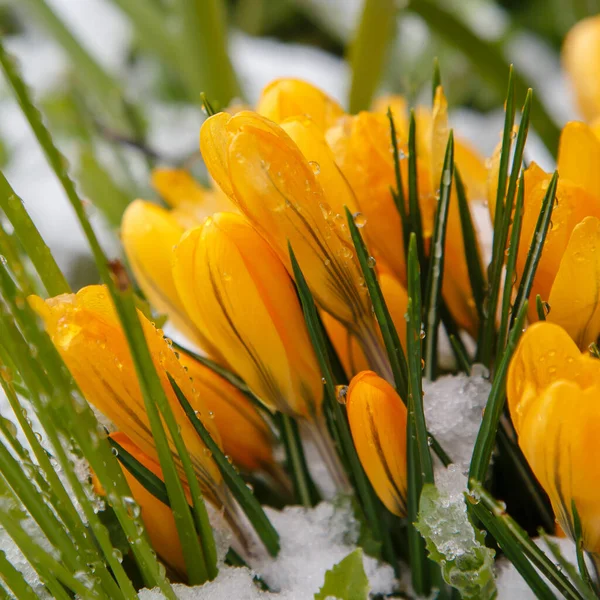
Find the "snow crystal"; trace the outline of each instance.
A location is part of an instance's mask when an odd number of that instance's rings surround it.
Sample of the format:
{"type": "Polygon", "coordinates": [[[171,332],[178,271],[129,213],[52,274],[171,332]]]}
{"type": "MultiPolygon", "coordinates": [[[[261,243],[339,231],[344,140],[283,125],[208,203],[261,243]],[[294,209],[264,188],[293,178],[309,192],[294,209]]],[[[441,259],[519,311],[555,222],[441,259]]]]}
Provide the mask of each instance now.
{"type": "Polygon", "coordinates": [[[451,457],[453,462],[463,469],[469,464],[475,440],[481,423],[482,414],[492,386],[486,377],[487,372],[481,365],[473,365],[471,376],[460,374],[455,376],[451,375],[442,377],[433,382],[423,381],[424,401],[424,409],[428,430],[437,440],[451,457]]]}

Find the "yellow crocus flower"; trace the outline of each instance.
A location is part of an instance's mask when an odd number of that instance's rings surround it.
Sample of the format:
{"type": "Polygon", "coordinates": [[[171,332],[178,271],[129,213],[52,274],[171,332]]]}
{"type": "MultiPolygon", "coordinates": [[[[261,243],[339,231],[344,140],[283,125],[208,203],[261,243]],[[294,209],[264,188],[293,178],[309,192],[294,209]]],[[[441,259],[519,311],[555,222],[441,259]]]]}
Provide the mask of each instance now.
{"type": "Polygon", "coordinates": [[[387,372],[390,368],[382,358],[368,296],[362,284],[362,275],[353,254],[354,248],[340,233],[340,224],[328,217],[328,209],[335,200],[327,197],[306,157],[281,127],[255,113],[241,112],[232,117],[222,112],[208,119],[203,125],[200,138],[202,154],[214,179],[273,248],[290,272],[292,271],[288,251],[288,243],[292,246],[312,292],[321,307],[347,326],[361,342],[363,348],[382,372],[387,372]]]}
{"type": "MultiPolygon", "coordinates": [[[[185,579],[186,567],[173,514],[171,508],[158,499],[146,489],[128,469],[121,465],[122,470],[129,486],[134,500],[140,508],[140,516],[152,545],[156,550],[161,560],[181,579],[185,579]]],[[[109,436],[141,464],[159,478],[163,480],[162,470],[159,463],[143,452],[122,432],[115,432],[109,436]]],[[[105,492],[94,475],[92,481],[97,494],[104,496],[105,492]]],[[[183,481],[184,491],[191,504],[191,498],[187,484],[183,481]]]]}
{"type": "Polygon", "coordinates": [[[574,536],[572,505],[573,501],[581,520],[584,548],[594,555],[600,554],[600,514],[599,510],[600,488],[600,445],[597,440],[600,427],[600,361],[581,353],[566,331],[554,324],[542,322],[533,325],[524,333],[512,359],[508,374],[507,393],[510,411],[518,436],[518,442],[534,473],[549,496],[559,524],[570,536],[574,536]]]}
{"type": "Polygon", "coordinates": [[[284,78],[275,80],[266,86],[263,91],[256,107],[257,112],[276,123],[281,123],[291,117],[296,117],[304,115],[309,115],[318,128],[324,131],[335,123],[344,113],[342,107],[334,100],[318,88],[307,82],[297,79],[284,78]]]}
{"type": "Polygon", "coordinates": [[[173,260],[173,275],[181,299],[191,320],[210,337],[232,367],[269,408],[305,418],[315,418],[320,414],[322,390],[321,377],[294,286],[284,266],[275,253],[244,217],[230,213],[217,213],[202,226],[188,231],[175,249],[173,260]]]}
{"type": "Polygon", "coordinates": [[[407,471],[406,458],[406,434],[407,410],[401,399],[391,385],[371,371],[363,371],[353,378],[347,391],[346,406],[351,431],[355,447],[362,465],[373,487],[381,500],[392,513],[398,516],[404,516],[406,512],[407,471]]]}
{"type": "Polygon", "coordinates": [[[562,51],[562,60],[564,68],[570,78],[573,85],[578,106],[585,119],[591,122],[600,116],[600,62],[599,58],[600,52],[600,16],[596,15],[582,20],[573,27],[566,36],[562,51]]]}
{"type": "MultiPolygon", "coordinates": [[[[30,304],[43,320],[46,330],[73,376],[85,398],[103,414],[145,454],[155,461],[159,460],[138,379],[127,341],[106,286],[94,285],[83,288],[76,294],[66,294],[45,300],[33,295],[29,298],[30,304]]],[[[208,411],[186,372],[164,336],[138,311],[146,340],[159,377],[172,409],[201,485],[211,500],[221,504],[221,474],[179,403],[166,374],[171,375],[196,411],[215,441],[220,444],[218,429],[208,416],[208,411]]],[[[173,445],[172,453],[177,454],[173,445]]]]}
{"type": "Polygon", "coordinates": [[[220,352],[210,341],[207,336],[190,321],[178,294],[172,274],[171,261],[173,249],[185,231],[171,211],[166,210],[152,203],[140,200],[136,200],[127,207],[121,223],[121,238],[126,255],[138,284],[152,305],[159,313],[166,314],[178,330],[199,347],[221,363],[225,363],[220,352]]]}

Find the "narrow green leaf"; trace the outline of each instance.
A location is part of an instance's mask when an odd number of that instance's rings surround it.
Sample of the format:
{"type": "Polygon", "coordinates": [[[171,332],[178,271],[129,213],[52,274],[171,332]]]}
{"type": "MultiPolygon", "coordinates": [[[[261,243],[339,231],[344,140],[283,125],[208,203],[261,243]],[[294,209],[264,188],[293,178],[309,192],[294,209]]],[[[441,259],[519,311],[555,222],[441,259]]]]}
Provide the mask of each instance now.
{"type": "MultiPolygon", "coordinates": [[[[509,72],[509,80],[505,106],[505,117],[499,168],[494,221],[494,230],[491,262],[488,268],[488,288],[485,303],[484,319],[479,353],[481,362],[489,368],[491,364],[496,332],[495,330],[496,312],[498,303],[502,269],[504,262],[508,221],[505,217],[505,211],[510,216],[512,212],[512,202],[505,209],[505,203],[512,137],[516,109],[514,75],[514,71],[511,65],[509,72]]],[[[507,206],[510,200],[506,198],[507,206]]]]}
{"type": "Polygon", "coordinates": [[[433,63],[432,89],[432,104],[435,100],[437,89],[441,84],[441,75],[439,61],[438,57],[435,57],[433,63]]]}
{"type": "Polygon", "coordinates": [[[458,344],[456,335],[450,335],[449,339],[452,346],[456,355],[460,357],[458,362],[461,370],[469,376],[471,372],[471,366],[469,358],[463,349],[464,347],[458,344]]]}
{"type": "MultiPolygon", "coordinates": [[[[453,47],[457,48],[473,66],[479,74],[496,92],[500,97],[504,97],[505,87],[504,73],[509,69],[509,65],[500,46],[475,34],[471,28],[461,21],[443,4],[437,3],[432,0],[411,0],[408,9],[422,17],[428,25],[453,47]]],[[[533,100],[532,120],[533,126],[552,155],[556,156],[560,132],[560,128],[551,117],[543,104],[537,100],[533,100]]],[[[523,97],[531,86],[521,72],[515,71],[514,78],[519,97],[523,97]]]]}
{"type": "Polygon", "coordinates": [[[410,231],[416,235],[417,251],[421,270],[426,271],[425,264],[425,249],[423,237],[422,222],[419,200],[417,161],[417,145],[416,120],[414,110],[411,110],[409,123],[408,144],[408,185],[409,207],[409,215],[410,231]]]}
{"type": "Polygon", "coordinates": [[[520,311],[510,333],[507,344],[497,369],[478,433],[472,455],[469,472],[469,478],[478,481],[483,481],[493,452],[498,426],[505,402],[505,393],[506,379],[509,363],[521,334],[527,311],[527,300],[520,309],[520,311]]]}
{"type": "Polygon", "coordinates": [[[208,117],[215,115],[217,112],[212,105],[207,96],[205,92],[202,92],[200,95],[201,100],[203,109],[208,117]]]}
{"type": "Polygon", "coordinates": [[[446,149],[440,184],[440,198],[437,204],[429,265],[426,288],[425,316],[426,326],[426,337],[424,341],[425,369],[426,377],[431,381],[435,380],[437,369],[438,333],[440,318],[440,312],[441,294],[444,271],[445,242],[454,170],[454,145],[453,132],[450,131],[446,149]]]}
{"type": "Polygon", "coordinates": [[[339,600],[368,600],[369,596],[370,586],[368,578],[365,573],[363,562],[363,553],[361,549],[357,548],[325,573],[325,581],[319,592],[314,595],[314,600],[326,600],[333,597],[339,600]]]}
{"type": "Polygon", "coordinates": [[[407,368],[406,359],[398,335],[394,326],[374,270],[369,264],[369,255],[364,242],[352,215],[349,209],[345,207],[347,220],[352,239],[372,303],[373,307],[381,332],[390,363],[396,388],[401,397],[406,398],[408,386],[407,381],[407,368]]]}
{"type": "Polygon", "coordinates": [[[555,203],[555,199],[558,180],[558,173],[556,170],[549,184],[542,203],[542,207],[535,228],[519,285],[519,287],[513,307],[511,322],[515,319],[515,315],[528,299],[542,253],[547,233],[550,226],[552,214],[555,203]]]}
{"type": "Polygon", "coordinates": [[[482,266],[482,260],[475,230],[466,195],[464,184],[458,168],[455,168],[455,177],[457,196],[463,239],[464,248],[471,289],[479,317],[481,326],[484,320],[484,305],[487,285],[482,266]]]}
{"type": "Polygon", "coordinates": [[[21,572],[16,569],[7,558],[5,552],[0,549],[0,576],[12,592],[14,593],[16,598],[20,600],[38,600],[39,597],[25,580],[21,572]]]}
{"type": "Polygon", "coordinates": [[[592,595],[598,596],[598,590],[595,585],[587,567],[585,560],[585,555],[583,541],[582,525],[576,504],[575,499],[571,499],[571,508],[573,524],[573,530],[575,541],[577,559],[577,563],[580,575],[592,595]]]}
{"type": "MultiPolygon", "coordinates": [[[[511,516],[506,512],[504,504],[497,501],[486,491],[480,483],[472,482],[471,487],[473,496],[466,498],[477,498],[480,506],[495,523],[497,528],[508,541],[508,545],[517,548],[521,555],[528,558],[565,598],[582,600],[583,598],[571,581],[543,551],[533,542],[529,536],[511,516]]],[[[488,529],[505,552],[505,547],[492,531],[488,529]]],[[[512,563],[512,558],[507,554],[512,563]]],[[[475,505],[471,504],[471,508],[475,505]]]]}
{"type": "Polygon", "coordinates": [[[50,250],[40,235],[36,227],[25,209],[22,201],[14,192],[11,186],[2,173],[0,173],[0,207],[12,225],[17,236],[27,256],[33,263],[48,293],[52,296],[70,292],[70,287],[55,261],[50,250]]]}
{"type": "Polygon", "coordinates": [[[513,536],[504,521],[494,516],[479,500],[475,492],[471,495],[466,495],[470,510],[473,515],[486,529],[494,538],[508,559],[514,566],[529,586],[539,600],[556,600],[555,596],[533,566],[524,551],[523,547],[513,536]]]}
{"type": "Polygon", "coordinates": [[[536,296],[536,310],[538,318],[541,322],[546,320],[547,312],[545,307],[545,303],[542,300],[541,296],[538,293],[536,296]]]}
{"type": "Polygon", "coordinates": [[[271,555],[276,556],[279,551],[279,536],[258,502],[241,477],[227,459],[208,431],[196,415],[194,410],[177,384],[169,375],[170,382],[184,411],[200,437],[209,450],[225,481],[234,496],[237,500],[271,555]]]}
{"type": "Polygon", "coordinates": [[[397,134],[394,120],[394,116],[390,108],[388,107],[387,115],[390,123],[390,133],[393,153],[395,177],[396,181],[396,189],[390,190],[397,210],[400,216],[403,235],[404,252],[406,257],[410,230],[409,227],[408,217],[406,213],[406,203],[400,165],[400,158],[398,144],[397,134]]]}
{"type": "Polygon", "coordinates": [[[351,45],[349,59],[352,72],[352,77],[349,102],[351,113],[356,113],[369,108],[373,96],[380,82],[389,45],[393,38],[396,28],[396,22],[397,4],[392,0],[365,0],[361,18],[354,38],[351,45]]]}

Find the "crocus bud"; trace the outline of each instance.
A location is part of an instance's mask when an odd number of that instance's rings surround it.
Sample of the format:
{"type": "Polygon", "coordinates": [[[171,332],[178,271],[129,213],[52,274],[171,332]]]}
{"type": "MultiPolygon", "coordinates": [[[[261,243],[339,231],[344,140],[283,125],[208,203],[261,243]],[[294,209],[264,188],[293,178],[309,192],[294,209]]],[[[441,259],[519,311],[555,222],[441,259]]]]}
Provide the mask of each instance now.
{"type": "Polygon", "coordinates": [[[547,322],[541,322],[531,326],[523,335],[512,359],[508,374],[507,393],[510,411],[518,436],[518,442],[534,473],[549,496],[558,521],[563,530],[573,538],[574,532],[572,504],[574,503],[581,521],[584,549],[593,554],[600,553],[600,444],[597,437],[600,426],[600,360],[581,353],[568,334],[558,326],[547,322]]]}
{"type": "Polygon", "coordinates": [[[381,500],[392,513],[398,516],[404,516],[406,512],[407,467],[406,462],[406,434],[407,410],[401,399],[391,385],[371,371],[363,371],[353,378],[348,389],[346,399],[347,412],[353,440],[361,463],[373,487],[381,500]]]}
{"type": "MultiPolygon", "coordinates": [[[[33,295],[29,298],[30,304],[43,320],[46,330],[86,399],[102,413],[144,453],[157,462],[158,456],[137,375],[126,338],[106,286],[95,285],[83,288],[76,294],[66,294],[45,300],[33,295]]],[[[194,389],[189,377],[164,336],[138,310],[138,314],[155,367],[200,481],[213,501],[221,481],[220,472],[183,410],[168,379],[168,373],[198,411],[198,415],[216,442],[220,444],[219,434],[200,396],[194,389]]],[[[172,451],[178,463],[177,451],[172,445],[172,451]]]]}
{"type": "Polygon", "coordinates": [[[308,115],[323,132],[343,115],[344,111],[338,103],[312,84],[298,79],[277,79],[265,87],[257,104],[256,111],[260,114],[277,123],[282,123],[286,118],[308,115]]]}
{"type": "Polygon", "coordinates": [[[272,249],[243,216],[228,213],[217,213],[201,227],[189,231],[182,239],[174,253],[173,273],[179,294],[190,318],[220,350],[231,366],[270,409],[301,417],[312,418],[320,413],[322,392],[321,378],[294,286],[284,266],[272,249]]]}
{"type": "Polygon", "coordinates": [[[184,230],[170,212],[149,202],[137,200],[129,205],[124,213],[121,225],[121,237],[125,252],[138,284],[154,308],[160,313],[166,314],[174,326],[189,339],[215,359],[222,361],[218,349],[213,346],[205,335],[190,322],[177,292],[173,279],[171,266],[173,249],[179,241],[184,230]]]}

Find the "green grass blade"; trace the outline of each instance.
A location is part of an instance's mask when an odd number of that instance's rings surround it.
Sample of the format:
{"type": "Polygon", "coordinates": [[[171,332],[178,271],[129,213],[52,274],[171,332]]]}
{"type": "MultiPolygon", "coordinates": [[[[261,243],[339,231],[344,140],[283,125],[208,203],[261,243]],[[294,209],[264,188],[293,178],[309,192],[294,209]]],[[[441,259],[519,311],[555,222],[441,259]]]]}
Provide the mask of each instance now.
{"type": "Polygon", "coordinates": [[[506,378],[510,359],[522,332],[527,310],[527,301],[525,301],[518,314],[517,318],[509,336],[508,342],[497,368],[492,386],[475,444],[469,470],[469,478],[478,481],[483,481],[485,477],[495,444],[496,435],[505,402],[505,392],[506,378]]]}
{"type": "Polygon", "coordinates": [[[511,235],[508,250],[508,256],[506,264],[501,309],[501,314],[497,340],[496,357],[501,356],[505,346],[508,332],[509,317],[512,309],[511,304],[513,290],[516,277],[516,264],[520,242],[523,215],[524,195],[524,175],[522,174],[516,202],[514,212],[511,235]]]}
{"type": "Polygon", "coordinates": [[[439,61],[437,57],[435,57],[433,63],[432,89],[432,104],[435,100],[437,88],[441,85],[441,75],[439,61]]]}
{"type": "Polygon", "coordinates": [[[406,398],[408,388],[406,359],[398,335],[394,326],[382,292],[373,269],[369,264],[369,255],[365,244],[352,215],[346,206],[346,215],[349,229],[374,310],[381,332],[390,363],[396,388],[401,397],[406,398]]]}
{"type": "Polygon", "coordinates": [[[505,207],[506,190],[516,106],[515,97],[514,74],[512,66],[509,72],[509,82],[505,105],[505,117],[499,169],[495,211],[492,256],[488,271],[488,291],[485,301],[485,307],[479,356],[482,363],[489,368],[491,364],[495,337],[496,312],[501,281],[501,276],[508,229],[503,229],[507,222],[504,217],[506,212],[512,213],[512,205],[505,207]]]}
{"type": "MultiPolygon", "coordinates": [[[[411,0],[408,9],[422,17],[430,27],[452,46],[457,48],[496,92],[500,97],[504,97],[505,87],[504,73],[509,69],[509,64],[506,60],[501,48],[477,35],[442,4],[429,0],[411,0]]],[[[532,123],[535,129],[550,152],[555,156],[557,152],[560,129],[551,117],[544,105],[537,100],[533,101],[532,123]]],[[[531,87],[521,73],[515,71],[514,76],[517,92],[520,97],[525,96],[527,89],[531,87]]]]}
{"type": "Polygon", "coordinates": [[[365,0],[361,18],[354,38],[351,45],[349,58],[352,74],[349,103],[351,113],[356,113],[369,108],[373,96],[380,82],[389,46],[394,36],[397,19],[397,4],[392,0],[365,0]]]}
{"type": "Polygon", "coordinates": [[[0,208],[12,225],[17,236],[27,256],[35,267],[49,295],[53,296],[70,292],[70,286],[56,263],[49,248],[41,237],[36,227],[25,209],[22,201],[14,192],[4,175],[0,172],[0,208]]]}
{"type": "Polygon", "coordinates": [[[458,363],[461,370],[469,376],[471,372],[471,366],[470,361],[463,349],[464,347],[459,344],[455,335],[450,335],[449,339],[455,353],[459,358],[458,363]]]}
{"type": "Polygon", "coordinates": [[[408,146],[408,185],[409,207],[409,215],[410,231],[416,235],[416,240],[419,262],[422,271],[426,271],[425,266],[425,249],[423,236],[421,210],[420,211],[417,163],[417,148],[416,120],[414,110],[411,110],[409,123],[408,146]]]}
{"type": "MultiPolygon", "coordinates": [[[[470,482],[475,491],[470,495],[466,493],[467,505],[471,513],[485,528],[494,538],[506,556],[514,566],[538,598],[544,600],[556,600],[556,597],[538,573],[530,561],[533,555],[526,552],[532,549],[526,544],[528,540],[527,533],[522,537],[516,535],[514,530],[510,528],[503,516],[503,510],[498,507],[492,510],[488,509],[480,499],[479,492],[484,493],[478,483],[470,482]]],[[[580,596],[566,596],[582,600],[580,596]]],[[[531,547],[536,545],[529,540],[531,547]]]]}
{"type": "Polygon", "coordinates": [[[590,591],[590,595],[598,597],[598,590],[590,574],[585,561],[585,557],[583,541],[582,525],[576,505],[575,500],[571,499],[571,507],[573,523],[573,534],[574,532],[578,569],[581,577],[590,591]]]}
{"type": "Polygon", "coordinates": [[[382,542],[384,558],[397,570],[398,566],[388,529],[382,518],[382,511],[378,506],[378,501],[358,457],[352,438],[346,414],[336,398],[335,385],[325,338],[325,332],[322,326],[313,297],[293,251],[290,245],[289,250],[290,258],[306,324],[325,384],[326,394],[325,398],[326,408],[330,409],[333,423],[340,445],[340,453],[349,469],[348,475],[353,482],[365,516],[368,524],[375,538],[382,542]]]}
{"type": "Polygon", "coordinates": [[[249,519],[263,543],[272,556],[276,556],[279,551],[279,537],[259,503],[235,469],[229,462],[204,425],[197,417],[193,408],[177,384],[169,375],[169,379],[180,403],[199,436],[210,451],[227,485],[249,519]]]}
{"type": "Polygon", "coordinates": [[[410,230],[409,227],[408,217],[406,213],[406,203],[400,165],[400,159],[396,129],[392,112],[388,106],[387,114],[390,124],[390,133],[393,153],[395,177],[396,181],[396,189],[390,190],[396,207],[400,216],[403,235],[404,252],[406,257],[410,230]]]}
{"type": "Polygon", "coordinates": [[[474,225],[467,199],[464,184],[458,168],[456,168],[454,173],[462,232],[463,236],[463,242],[470,284],[474,300],[480,320],[480,326],[482,326],[484,319],[484,306],[487,284],[482,266],[483,262],[481,256],[474,225]]]}
{"type": "Polygon", "coordinates": [[[538,318],[541,321],[545,321],[547,316],[546,307],[545,309],[545,304],[542,300],[541,296],[538,293],[536,296],[536,310],[538,318]]]}
{"type": "Polygon", "coordinates": [[[14,594],[17,599],[22,600],[39,600],[39,597],[25,580],[22,574],[8,560],[4,551],[0,550],[0,576],[9,588],[14,594]]]}
{"type": "Polygon", "coordinates": [[[542,207],[536,225],[524,267],[515,301],[513,307],[511,322],[514,320],[516,314],[529,297],[535,276],[538,264],[541,257],[546,237],[550,224],[555,201],[556,192],[558,181],[558,173],[556,170],[550,182],[542,203],[542,207]]]}
{"type": "Polygon", "coordinates": [[[451,130],[446,149],[440,184],[440,198],[438,202],[435,216],[431,255],[429,261],[429,271],[427,276],[425,309],[426,335],[424,342],[425,375],[431,381],[435,380],[437,371],[438,332],[440,320],[440,312],[441,294],[444,271],[444,256],[447,225],[454,170],[454,144],[453,133],[451,130]]]}

